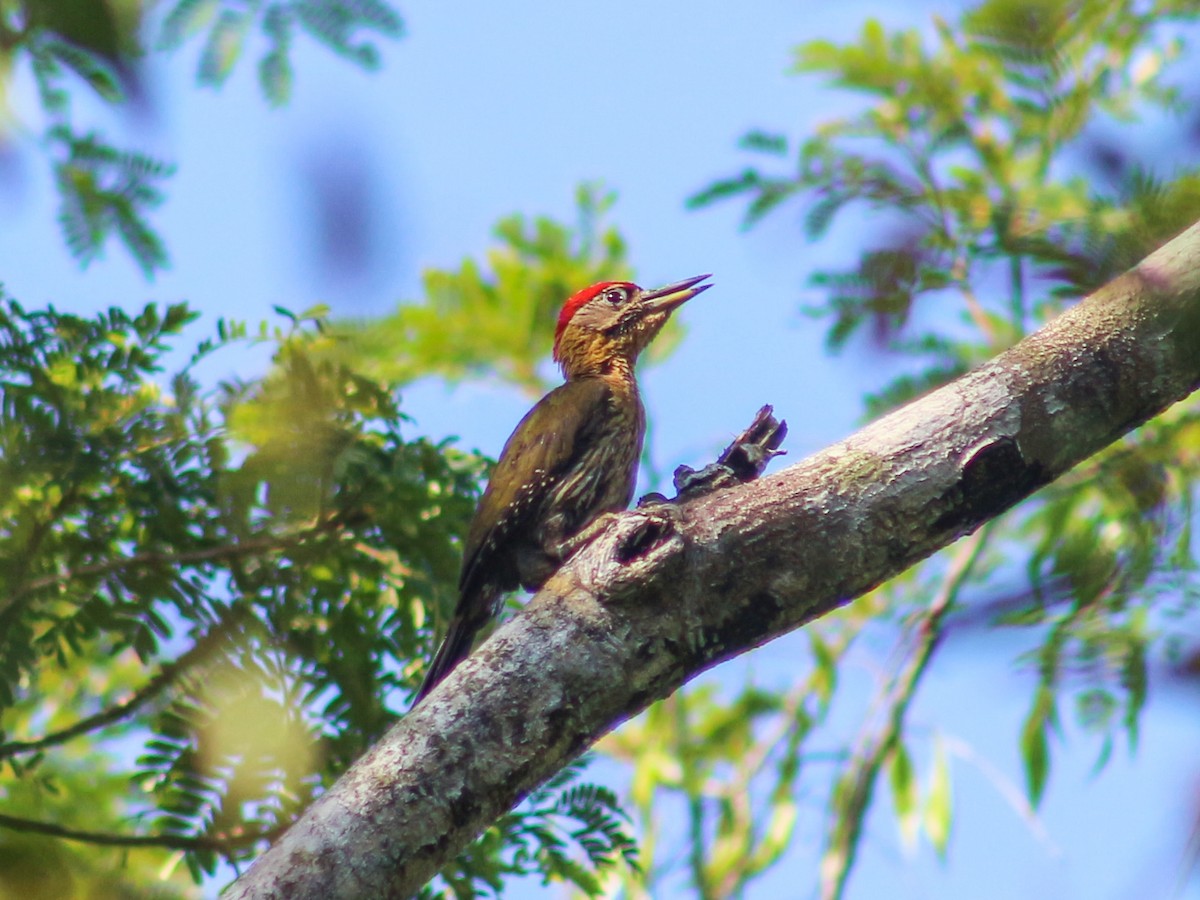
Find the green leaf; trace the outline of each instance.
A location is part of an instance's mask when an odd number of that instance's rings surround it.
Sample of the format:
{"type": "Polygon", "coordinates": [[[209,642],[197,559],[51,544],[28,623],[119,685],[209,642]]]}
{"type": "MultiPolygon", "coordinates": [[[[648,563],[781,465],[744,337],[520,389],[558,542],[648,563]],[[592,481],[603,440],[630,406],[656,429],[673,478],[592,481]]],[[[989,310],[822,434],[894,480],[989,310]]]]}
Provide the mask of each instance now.
{"type": "Polygon", "coordinates": [[[161,49],[175,49],[187,39],[197,34],[215,20],[221,5],[221,0],[178,0],[164,19],[161,27],[158,45],[161,49]]]}
{"type": "Polygon", "coordinates": [[[739,142],[739,147],[746,150],[780,156],[786,155],[788,148],[788,140],[785,135],[760,131],[751,131],[742,136],[739,142]]]}
{"type": "Polygon", "coordinates": [[[157,185],[173,172],[170,166],[142,154],[119,151],[94,134],[78,137],[63,125],[51,129],[50,140],[66,152],[66,158],[56,165],[55,174],[62,201],[59,217],[69,249],[85,266],[98,257],[109,235],[116,231],[148,276],[167,265],[166,252],[161,240],[145,220],[146,214],[161,203],[162,195],[157,185]]]}
{"type": "Polygon", "coordinates": [[[1043,795],[1050,768],[1050,758],[1048,740],[1048,731],[1054,719],[1054,695],[1047,687],[1039,687],[1033,705],[1022,728],[1020,742],[1021,756],[1026,778],[1027,795],[1033,808],[1038,808],[1043,795]]]}
{"type": "Polygon", "coordinates": [[[292,41],[293,23],[287,7],[274,6],[269,9],[264,18],[263,29],[271,44],[271,49],[260,61],[259,71],[260,83],[264,93],[273,106],[281,106],[290,98],[294,79],[294,75],[289,55],[292,41]]]}
{"type": "Polygon", "coordinates": [[[687,208],[696,209],[749,192],[756,190],[761,184],[761,177],[754,170],[746,170],[739,176],[733,178],[716,181],[708,187],[690,196],[686,202],[687,208]]]}
{"type": "Polygon", "coordinates": [[[48,52],[83,79],[105,102],[115,104],[125,100],[125,93],[118,79],[116,71],[110,61],[100,54],[61,41],[48,40],[43,43],[48,52]]]}
{"type": "Polygon", "coordinates": [[[952,826],[953,814],[952,788],[949,761],[941,740],[935,740],[927,793],[922,816],[924,831],[941,859],[945,861],[952,826]]]}
{"type": "Polygon", "coordinates": [[[241,54],[245,38],[252,21],[249,15],[231,8],[224,8],[210,32],[206,44],[201,54],[198,75],[201,84],[218,87],[226,81],[241,54]]]}
{"type": "Polygon", "coordinates": [[[815,668],[811,680],[814,692],[822,701],[827,703],[836,689],[838,677],[838,657],[830,644],[820,634],[816,629],[808,629],[807,632],[815,668]]]}
{"type": "Polygon", "coordinates": [[[902,743],[897,743],[887,758],[886,764],[893,801],[902,842],[908,851],[915,849],[920,823],[920,817],[918,807],[918,786],[910,756],[902,743]]]}
{"type": "Polygon", "coordinates": [[[1138,743],[1140,717],[1146,702],[1148,691],[1148,678],[1145,639],[1143,633],[1146,621],[1145,609],[1138,609],[1134,615],[1127,649],[1120,663],[1120,682],[1126,693],[1125,715],[1123,720],[1131,751],[1136,751],[1138,743]]]}

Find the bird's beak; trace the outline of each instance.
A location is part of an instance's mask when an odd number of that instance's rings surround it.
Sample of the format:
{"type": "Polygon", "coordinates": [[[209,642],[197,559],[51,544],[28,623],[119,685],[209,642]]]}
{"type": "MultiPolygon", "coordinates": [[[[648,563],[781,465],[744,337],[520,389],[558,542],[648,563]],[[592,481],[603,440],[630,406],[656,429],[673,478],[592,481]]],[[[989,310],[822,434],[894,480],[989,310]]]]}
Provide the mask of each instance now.
{"type": "Polygon", "coordinates": [[[712,286],[711,284],[698,284],[712,276],[709,274],[696,276],[643,293],[641,300],[650,312],[669,312],[712,286]]]}

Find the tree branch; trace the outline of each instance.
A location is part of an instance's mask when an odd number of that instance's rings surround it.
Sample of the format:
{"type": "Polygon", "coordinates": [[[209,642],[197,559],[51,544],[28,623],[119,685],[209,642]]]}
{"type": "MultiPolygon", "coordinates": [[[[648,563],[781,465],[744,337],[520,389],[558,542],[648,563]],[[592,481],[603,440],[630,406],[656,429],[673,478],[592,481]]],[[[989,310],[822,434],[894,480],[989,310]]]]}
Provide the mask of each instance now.
{"type": "Polygon", "coordinates": [[[410,897],[488,825],[600,736],[704,670],[827,613],[987,522],[1200,385],[1200,228],[1197,224],[1125,274],[989,363],[788,469],[691,500],[628,512],[557,572],[523,611],[502,627],[344,775],[224,896],[254,898],[410,897]]]}
{"type": "Polygon", "coordinates": [[[226,561],[257,554],[284,551],[303,544],[312,538],[335,532],[346,525],[342,518],[335,516],[297,532],[281,535],[266,535],[191,551],[177,553],[147,552],[102,560],[31,580],[14,591],[0,610],[4,610],[24,597],[40,589],[66,583],[86,576],[101,575],[138,568],[153,566],[166,566],[177,567],[206,562],[226,561]]]}
{"type": "Polygon", "coordinates": [[[55,824],[0,814],[0,827],[22,832],[40,834],[52,837],[97,845],[123,847],[156,848],[189,851],[214,851],[227,856],[236,851],[260,841],[272,839],[278,835],[278,831],[217,836],[152,835],[148,836],[124,835],[71,829],[55,824]]]}

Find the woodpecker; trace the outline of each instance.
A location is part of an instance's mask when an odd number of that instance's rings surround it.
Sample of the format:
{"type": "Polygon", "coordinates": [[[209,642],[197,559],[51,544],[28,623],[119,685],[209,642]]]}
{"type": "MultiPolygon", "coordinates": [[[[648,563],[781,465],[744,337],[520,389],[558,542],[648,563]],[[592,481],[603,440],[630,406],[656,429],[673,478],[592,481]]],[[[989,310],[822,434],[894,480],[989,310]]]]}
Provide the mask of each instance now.
{"type": "Polygon", "coordinates": [[[566,380],[527,412],[505,444],[468,530],[459,582],[460,597],[447,634],[413,703],[418,702],[468,655],[476,633],[495,615],[503,595],[519,586],[536,591],[576,548],[570,541],[602,514],[626,508],[632,498],[645,430],[645,416],[634,371],[636,361],[678,306],[710,287],[703,274],[650,291],[628,282],[600,282],[575,293],[561,307],[552,352],[566,380]]]}

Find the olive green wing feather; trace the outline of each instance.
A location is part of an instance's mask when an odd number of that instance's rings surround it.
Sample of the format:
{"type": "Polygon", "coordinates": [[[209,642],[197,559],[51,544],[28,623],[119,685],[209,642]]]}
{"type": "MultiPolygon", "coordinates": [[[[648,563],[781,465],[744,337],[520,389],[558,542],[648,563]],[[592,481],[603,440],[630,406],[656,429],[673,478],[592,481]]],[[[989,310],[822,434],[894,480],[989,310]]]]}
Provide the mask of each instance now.
{"type": "Polygon", "coordinates": [[[542,398],[521,421],[503,448],[470,527],[464,548],[464,559],[459,588],[466,589],[493,551],[536,514],[547,495],[572,465],[586,446],[589,435],[598,427],[597,412],[607,409],[610,388],[598,379],[583,379],[565,383],[542,398]]]}

